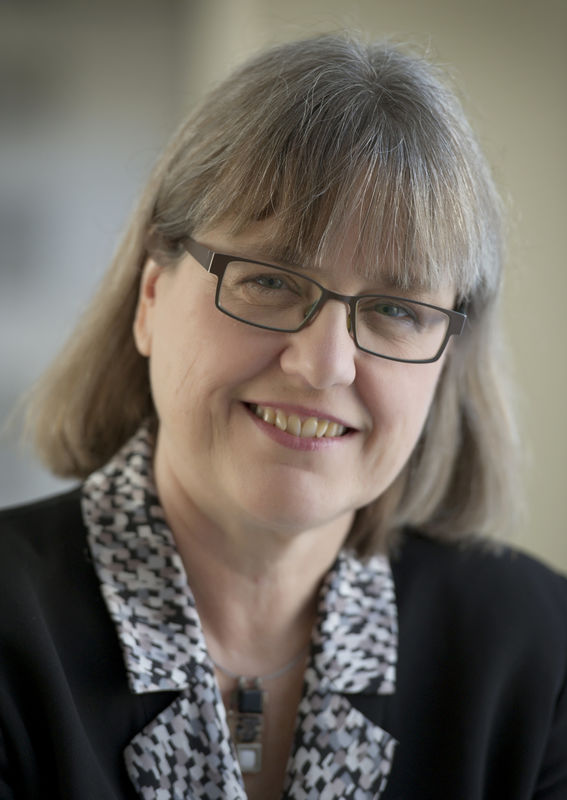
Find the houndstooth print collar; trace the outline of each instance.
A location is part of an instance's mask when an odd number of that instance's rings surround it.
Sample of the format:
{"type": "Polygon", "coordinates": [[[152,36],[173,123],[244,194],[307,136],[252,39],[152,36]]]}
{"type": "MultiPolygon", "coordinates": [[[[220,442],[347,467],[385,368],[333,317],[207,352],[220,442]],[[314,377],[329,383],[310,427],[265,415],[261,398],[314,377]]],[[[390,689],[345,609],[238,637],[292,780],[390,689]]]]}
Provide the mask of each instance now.
{"type": "MultiPolygon", "coordinates": [[[[102,593],[122,646],[129,685],[134,693],[173,690],[180,693],[176,700],[131,741],[124,754],[131,779],[141,798],[246,799],[242,776],[230,737],[225,712],[193,598],[180,557],[158,501],[152,477],[153,438],[144,426],[105,467],[89,476],[83,487],[82,506],[90,546],[102,593]]],[[[288,764],[284,796],[290,798],[324,797],[330,800],[377,798],[382,793],[392,764],[395,740],[352,706],[344,694],[392,694],[395,689],[397,646],[397,615],[392,577],[387,559],[377,556],[364,563],[343,551],[326,577],[320,593],[318,615],[298,715],[294,748],[288,764]]]]}

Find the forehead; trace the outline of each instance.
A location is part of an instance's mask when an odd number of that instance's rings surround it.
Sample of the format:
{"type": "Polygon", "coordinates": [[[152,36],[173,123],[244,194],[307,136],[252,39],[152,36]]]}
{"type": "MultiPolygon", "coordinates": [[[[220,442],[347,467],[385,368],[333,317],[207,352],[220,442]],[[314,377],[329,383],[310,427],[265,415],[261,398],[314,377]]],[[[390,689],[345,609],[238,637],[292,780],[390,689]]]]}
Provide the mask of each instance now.
{"type": "Polygon", "coordinates": [[[332,274],[337,277],[354,276],[387,291],[434,295],[441,294],[455,297],[455,286],[449,275],[444,276],[427,268],[427,263],[410,265],[398,263],[392,254],[373,255],[374,249],[368,246],[358,228],[353,225],[340,232],[334,237],[329,237],[324,247],[315,252],[302,246],[301,242],[290,241],[274,218],[250,223],[245,229],[235,231],[229,223],[197,231],[193,235],[209,248],[215,251],[308,271],[323,279],[325,274],[332,274]]]}

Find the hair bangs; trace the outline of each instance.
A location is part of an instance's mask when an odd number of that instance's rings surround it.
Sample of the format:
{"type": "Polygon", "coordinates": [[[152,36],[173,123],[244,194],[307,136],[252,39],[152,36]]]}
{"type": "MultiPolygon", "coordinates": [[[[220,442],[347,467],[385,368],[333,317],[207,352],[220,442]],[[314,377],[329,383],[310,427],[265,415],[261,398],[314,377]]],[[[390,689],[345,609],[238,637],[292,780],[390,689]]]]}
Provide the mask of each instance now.
{"type": "Polygon", "coordinates": [[[240,233],[257,221],[270,218],[274,247],[288,262],[317,268],[336,255],[345,239],[356,236],[357,270],[400,289],[430,291],[450,284],[461,301],[472,298],[480,287],[494,289],[500,261],[500,232],[494,212],[497,202],[486,167],[456,99],[428,73],[413,72],[411,85],[407,77],[407,57],[394,51],[378,70],[377,56],[370,47],[361,66],[350,58],[349,71],[340,61],[330,66],[321,60],[316,69],[301,74],[302,63],[282,66],[280,53],[277,80],[262,81],[260,67],[269,75],[270,52],[238,73],[232,91],[229,82],[220,95],[214,93],[186,129],[186,146],[173,145],[178,157],[172,160],[164,194],[156,205],[155,224],[166,241],[177,243],[190,233],[227,223],[231,233],[240,233]],[[246,76],[252,67],[253,93],[246,76]]]}

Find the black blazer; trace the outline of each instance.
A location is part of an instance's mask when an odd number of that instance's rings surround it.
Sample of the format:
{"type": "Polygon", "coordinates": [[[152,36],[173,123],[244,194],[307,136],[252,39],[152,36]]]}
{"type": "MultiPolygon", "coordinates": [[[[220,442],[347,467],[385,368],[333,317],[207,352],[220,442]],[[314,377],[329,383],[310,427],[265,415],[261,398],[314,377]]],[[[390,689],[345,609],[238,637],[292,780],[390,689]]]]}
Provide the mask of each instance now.
{"type": "MultiPolygon", "coordinates": [[[[510,551],[497,555],[477,545],[464,549],[434,542],[409,532],[392,564],[399,614],[398,688],[393,696],[350,695],[352,705],[399,740],[384,800],[559,800],[567,797],[567,581],[530,558],[510,551]]],[[[115,630],[102,599],[87,547],[77,491],[0,514],[0,798],[106,800],[137,797],[124,768],[122,753],[131,738],[176,698],[173,692],[131,695],[115,630]]]]}

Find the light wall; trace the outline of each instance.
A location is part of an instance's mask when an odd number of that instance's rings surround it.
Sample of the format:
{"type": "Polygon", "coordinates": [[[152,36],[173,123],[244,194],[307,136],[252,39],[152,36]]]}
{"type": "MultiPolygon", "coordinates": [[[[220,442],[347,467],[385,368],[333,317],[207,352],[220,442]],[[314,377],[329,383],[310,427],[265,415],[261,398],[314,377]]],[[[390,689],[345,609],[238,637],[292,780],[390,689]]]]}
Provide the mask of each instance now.
{"type": "MultiPolygon", "coordinates": [[[[53,147],[46,151],[33,144],[42,186],[26,193],[26,171],[17,167],[17,159],[29,164],[23,135],[9,144],[12,188],[0,187],[0,230],[13,231],[12,217],[30,233],[29,237],[11,237],[16,251],[0,255],[0,372],[0,415],[4,416],[14,397],[34,379],[62,342],[102,274],[131,205],[155,156],[184,110],[249,53],[265,45],[318,32],[353,27],[372,37],[390,36],[424,46],[434,60],[447,65],[462,90],[464,102],[492,164],[499,187],[509,205],[510,253],[504,312],[516,380],[525,451],[530,463],[526,485],[527,520],[515,536],[515,542],[567,571],[567,540],[563,506],[565,480],[567,360],[565,356],[566,240],[566,132],[567,4],[562,0],[468,0],[367,0],[344,2],[333,0],[161,0],[126,0],[85,5],[83,14],[72,1],[46,4],[13,4],[15,11],[0,23],[3,57],[12,49],[23,65],[45,52],[45,81],[53,80],[59,65],[67,80],[57,95],[59,106],[43,113],[53,147]],[[20,197],[27,197],[29,209],[18,216],[20,197]],[[61,114],[67,102],[71,116],[61,114]]],[[[5,439],[0,452],[0,504],[14,502],[60,487],[5,439]]]]}

